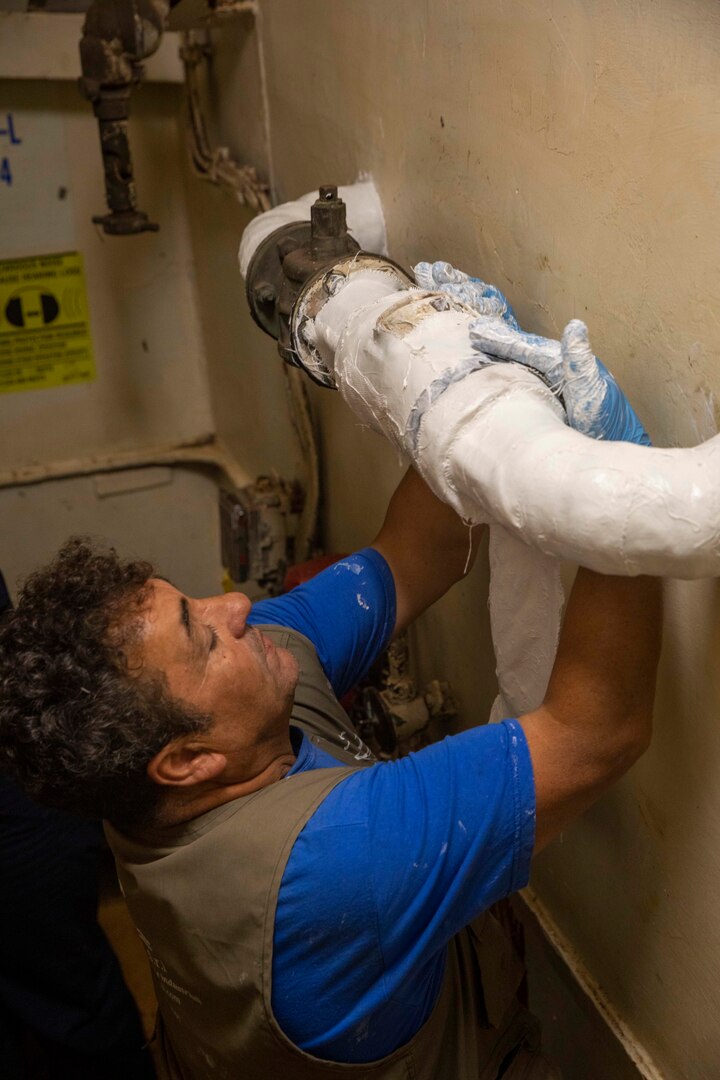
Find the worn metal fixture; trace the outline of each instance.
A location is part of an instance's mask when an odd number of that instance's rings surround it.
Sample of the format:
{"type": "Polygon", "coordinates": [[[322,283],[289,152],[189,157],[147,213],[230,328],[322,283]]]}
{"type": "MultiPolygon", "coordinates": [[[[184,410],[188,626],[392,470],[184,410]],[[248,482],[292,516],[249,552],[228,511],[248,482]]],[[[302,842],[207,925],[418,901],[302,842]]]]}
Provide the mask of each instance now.
{"type": "Polygon", "coordinates": [[[249,264],[246,276],[246,294],[253,319],[264,331],[277,340],[280,356],[287,364],[301,368],[317,385],[335,389],[334,378],[303,338],[303,323],[312,317],[344,276],[349,264],[364,263],[371,268],[389,270],[410,287],[415,282],[402,267],[381,255],[362,251],[347,228],[345,203],[338,196],[337,185],[320,187],[318,198],[311,208],[311,221],[291,222],[276,229],[260,242],[249,264]]]}
{"type": "Polygon", "coordinates": [[[222,564],[225,570],[227,587],[232,589],[249,581],[253,581],[273,595],[281,593],[287,568],[295,561],[295,544],[299,518],[304,505],[304,493],[299,485],[277,477],[259,476],[254,483],[241,489],[222,488],[219,497],[222,564]]]}
{"type": "Polygon", "coordinates": [[[109,213],[92,217],[109,235],[131,235],[147,231],[157,231],[158,225],[150,221],[145,213],[138,209],[127,128],[131,91],[143,75],[142,61],[152,55],[159,46],[168,12],[178,0],[94,0],[86,15],[80,46],[82,75],[79,81],[81,92],[91,102],[98,121],[105,179],[106,197],[109,213]]]}
{"type": "Polygon", "coordinates": [[[444,732],[442,727],[457,716],[457,705],[449,682],[434,679],[419,691],[410,673],[410,661],[408,635],[404,631],[394,639],[358,689],[358,695],[351,705],[350,714],[361,737],[381,759],[399,757],[426,745],[444,732]],[[429,729],[432,721],[440,721],[434,732],[429,729]]]}
{"type": "Polygon", "coordinates": [[[329,269],[338,260],[359,250],[359,245],[347,230],[345,203],[338,196],[337,186],[320,187],[318,198],[311,208],[311,222],[293,222],[274,231],[258,246],[247,273],[247,298],[254,321],[267,333],[278,341],[279,353],[286,363],[299,367],[299,359],[291,341],[290,324],[294,305],[305,284],[320,271],[329,269]]]}

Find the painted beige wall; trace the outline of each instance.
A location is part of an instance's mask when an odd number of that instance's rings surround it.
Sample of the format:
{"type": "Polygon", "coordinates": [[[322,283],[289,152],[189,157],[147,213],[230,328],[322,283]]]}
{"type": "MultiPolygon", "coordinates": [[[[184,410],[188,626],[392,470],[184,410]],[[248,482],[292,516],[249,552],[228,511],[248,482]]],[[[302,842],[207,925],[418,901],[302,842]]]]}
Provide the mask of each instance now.
{"type": "MultiPolygon", "coordinates": [[[[232,473],[240,484],[263,472],[302,477],[303,467],[289,419],[283,371],[271,356],[253,353],[248,308],[238,293],[236,249],[248,213],[233,198],[192,176],[185,144],[185,104],[177,54],[179,39],[167,33],[160,52],[166,67],[148,63],[148,78],[132,97],[130,138],[139,203],[161,231],[134,237],[106,237],[90,218],[106,210],[97,123],[78,90],[80,17],[35,15],[0,18],[0,158],[10,154],[15,179],[12,188],[0,181],[0,259],[78,250],[83,255],[97,378],[88,384],[0,395],[0,479],[28,466],[92,470],[93,462],[115,457],[154,460],[156,450],[220,436],[237,465],[232,473]],[[8,145],[5,114],[13,113],[19,145],[8,145]]],[[[0,489],[1,567],[12,585],[50,554],[70,532],[90,532],[157,561],[190,592],[210,593],[220,588],[216,472],[162,468],[168,484],[125,490],[119,473],[56,481],[36,486],[0,489]],[[117,497],[94,496],[95,489],[117,484],[117,497]]],[[[232,78],[257,89],[259,54],[250,18],[231,21],[224,35],[232,78]]],[[[269,168],[259,89],[246,92],[242,117],[232,134],[264,172],[269,168]]],[[[129,476],[155,474],[152,468],[132,471],[129,476]]]]}
{"type": "MultiPolygon", "coordinates": [[[[304,466],[289,418],[284,373],[271,343],[258,331],[252,321],[237,271],[238,238],[252,213],[225,190],[193,176],[187,159],[184,164],[187,207],[212,408],[216,432],[251,477],[271,471],[290,478],[304,477],[304,466]]],[[[271,174],[270,149],[266,127],[257,25],[249,13],[218,22],[210,33],[214,46],[210,78],[201,79],[209,134],[215,145],[220,141],[241,164],[253,164],[265,181],[271,174]]],[[[188,5],[181,4],[172,16],[179,20],[188,5]]]]}
{"type": "Polygon", "coordinates": [[[217,494],[217,476],[215,470],[187,467],[151,466],[89,476],[75,477],[0,490],[0,566],[12,596],[16,597],[19,583],[33,569],[46,563],[70,535],[85,535],[111,543],[123,557],[149,559],[161,573],[192,597],[219,593],[222,581],[217,494]]]}
{"type": "MultiPolygon", "coordinates": [[[[47,148],[30,146],[28,133],[20,150],[33,154],[33,167],[49,177],[47,192],[41,190],[34,212],[19,230],[4,207],[9,191],[0,189],[0,258],[72,250],[83,253],[97,378],[93,383],[0,395],[0,469],[201,440],[213,434],[214,423],[211,411],[183,181],[184,151],[178,119],[182,101],[178,87],[147,84],[134,96],[131,126],[132,147],[141,208],[162,225],[160,232],[131,238],[107,238],[91,221],[91,215],[104,212],[104,195],[97,123],[71,81],[3,80],[0,69],[0,116],[11,110],[19,116],[42,115],[47,148]],[[55,192],[63,185],[68,193],[60,206],[55,192]]],[[[17,178],[17,183],[32,181],[28,176],[17,178]]]]}
{"type": "Polygon", "coordinates": [[[289,478],[303,477],[305,472],[298,445],[289,419],[284,372],[272,344],[253,324],[242,290],[237,268],[238,238],[249,218],[249,212],[224,191],[187,176],[188,205],[206,365],[215,430],[251,479],[260,474],[276,473],[289,478]]]}
{"type": "MultiPolygon", "coordinates": [[[[587,320],[596,350],[613,367],[659,445],[690,445],[716,432],[720,345],[717,294],[720,277],[720,8],[707,0],[578,0],[514,1],[342,0],[273,0],[263,6],[275,180],[280,198],[294,197],[324,181],[350,182],[361,169],[372,172],[385,205],[391,253],[402,262],[444,257],[506,289],[524,327],[555,335],[573,315],[587,320]]],[[[716,582],[672,583],[668,587],[667,627],[654,746],[628,778],[546,853],[538,864],[534,882],[549,909],[633,1033],[669,1077],[715,1080],[720,1066],[720,933],[715,898],[720,882],[720,733],[716,663],[720,634],[716,582]]],[[[327,526],[331,546],[346,547],[367,539],[399,474],[390,450],[357,429],[336,398],[316,395],[326,450],[327,526]]],[[[492,666],[484,614],[483,570],[419,628],[423,669],[443,672],[460,684],[466,723],[486,714],[492,666]]]]}

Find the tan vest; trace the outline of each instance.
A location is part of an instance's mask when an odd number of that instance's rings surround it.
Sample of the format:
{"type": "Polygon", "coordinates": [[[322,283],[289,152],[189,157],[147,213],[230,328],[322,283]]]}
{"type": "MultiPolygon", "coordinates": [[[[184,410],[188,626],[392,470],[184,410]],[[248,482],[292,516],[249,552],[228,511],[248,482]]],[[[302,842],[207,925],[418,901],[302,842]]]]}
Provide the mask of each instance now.
{"type": "MultiPolygon", "coordinates": [[[[291,776],[248,796],[233,801],[180,826],[134,841],[107,827],[108,838],[115,853],[120,881],[133,919],[147,950],[159,1003],[157,1037],[163,1076],[169,1080],[316,1080],[320,1077],[369,1077],[385,1080],[484,1080],[551,1075],[525,1067],[505,1069],[509,1060],[536,1062],[537,1024],[514,1000],[522,969],[497,922],[487,913],[452,940],[440,997],[429,1019],[410,1042],[377,1063],[357,1065],[330,1063],[303,1052],[286,1038],[274,1018],[271,1005],[272,952],[276,905],[282,876],[296,837],[330,790],[349,773],[372,763],[372,756],[359,739],[331,691],[310,641],[292,631],[263,627],[265,633],[297,656],[301,671],[291,723],[339,760],[338,768],[320,769],[291,776]]],[[[332,881],[321,881],[317,888],[331,891],[332,881]]]]}

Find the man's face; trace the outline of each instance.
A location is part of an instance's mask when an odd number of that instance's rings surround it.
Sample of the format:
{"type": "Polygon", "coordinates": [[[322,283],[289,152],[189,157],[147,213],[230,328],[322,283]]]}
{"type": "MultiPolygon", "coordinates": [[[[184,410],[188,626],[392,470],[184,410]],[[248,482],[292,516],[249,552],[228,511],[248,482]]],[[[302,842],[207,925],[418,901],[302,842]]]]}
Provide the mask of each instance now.
{"type": "Polygon", "coordinates": [[[163,672],[170,695],[214,718],[211,729],[213,747],[227,755],[231,774],[239,780],[244,769],[252,769],[268,754],[287,744],[289,714],[298,677],[297,661],[288,650],[277,647],[259,631],[246,625],[251,603],[242,593],[230,593],[204,599],[190,599],[165,580],[151,579],[139,639],[127,651],[131,670],[141,675],[163,672]]]}

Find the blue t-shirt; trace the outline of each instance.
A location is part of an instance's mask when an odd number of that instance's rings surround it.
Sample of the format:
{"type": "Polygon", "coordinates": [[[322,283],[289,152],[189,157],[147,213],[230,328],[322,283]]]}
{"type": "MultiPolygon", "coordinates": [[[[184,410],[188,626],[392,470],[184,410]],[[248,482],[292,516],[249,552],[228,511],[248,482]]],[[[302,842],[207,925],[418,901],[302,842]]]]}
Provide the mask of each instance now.
{"type": "MultiPolygon", "coordinates": [[[[474,728],[396,761],[380,763],[349,775],[326,796],[295,842],[280,887],[275,923],[271,1002],[278,1024],[295,1044],[320,1058],[361,1064],[379,1059],[409,1040],[429,1016],[441,989],[448,941],[490,905],[527,884],[534,841],[535,801],[531,761],[523,730],[513,719],[500,724],[474,728]]],[[[338,563],[286,595],[254,605],[248,622],[276,624],[300,631],[312,641],[335,692],[340,696],[364,674],[391,635],[395,619],[395,591],[391,572],[379,552],[367,548],[338,563]]],[[[292,772],[336,766],[338,762],[303,737],[292,772]]]]}

